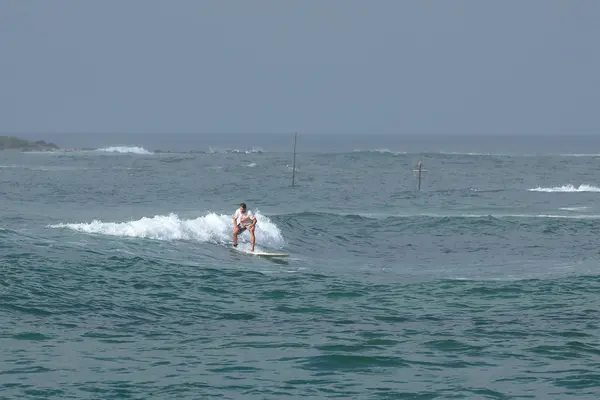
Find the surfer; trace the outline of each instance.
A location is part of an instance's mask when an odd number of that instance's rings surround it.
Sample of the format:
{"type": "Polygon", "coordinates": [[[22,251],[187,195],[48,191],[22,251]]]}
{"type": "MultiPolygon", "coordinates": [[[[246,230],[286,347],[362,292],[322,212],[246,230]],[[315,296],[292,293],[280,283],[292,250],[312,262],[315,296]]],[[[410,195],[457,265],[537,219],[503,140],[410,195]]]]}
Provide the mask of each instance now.
{"type": "Polygon", "coordinates": [[[233,232],[233,246],[237,248],[237,236],[242,233],[247,229],[249,232],[251,239],[251,252],[255,251],[254,250],[255,244],[255,234],[254,232],[257,221],[256,217],[249,211],[248,211],[245,203],[241,203],[239,207],[236,211],[233,217],[233,223],[234,227],[233,232]]]}

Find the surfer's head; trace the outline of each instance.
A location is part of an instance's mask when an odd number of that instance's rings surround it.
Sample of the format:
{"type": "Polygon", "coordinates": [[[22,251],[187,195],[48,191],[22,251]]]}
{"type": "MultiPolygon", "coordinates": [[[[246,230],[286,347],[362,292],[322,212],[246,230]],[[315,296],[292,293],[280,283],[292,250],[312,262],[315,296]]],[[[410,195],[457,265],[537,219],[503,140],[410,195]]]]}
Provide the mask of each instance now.
{"type": "Polygon", "coordinates": [[[245,203],[241,203],[240,206],[240,210],[245,211],[246,211],[246,207],[247,208],[245,203]]]}

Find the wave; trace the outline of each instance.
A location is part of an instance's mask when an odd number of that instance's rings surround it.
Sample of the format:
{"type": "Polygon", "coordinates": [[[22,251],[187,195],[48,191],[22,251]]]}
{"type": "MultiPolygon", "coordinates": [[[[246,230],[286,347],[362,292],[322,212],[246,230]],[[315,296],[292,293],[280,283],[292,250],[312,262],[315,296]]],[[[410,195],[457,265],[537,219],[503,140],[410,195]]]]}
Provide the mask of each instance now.
{"type": "Polygon", "coordinates": [[[260,147],[255,146],[249,149],[242,150],[236,149],[231,149],[227,148],[223,149],[222,148],[209,146],[209,153],[212,154],[234,153],[253,154],[260,154],[264,153],[264,150],[260,147]]]}
{"type": "Polygon", "coordinates": [[[94,150],[98,152],[117,153],[127,153],[145,155],[149,155],[154,154],[147,150],[142,147],[132,146],[115,146],[111,147],[101,148],[94,150]]]}
{"type": "Polygon", "coordinates": [[[559,193],[563,193],[586,192],[600,192],[600,188],[590,185],[586,184],[582,184],[577,187],[571,184],[563,186],[547,188],[541,187],[534,188],[532,189],[528,189],[528,191],[536,192],[559,193]]]}
{"type": "Polygon", "coordinates": [[[566,211],[583,211],[588,209],[591,207],[585,206],[577,206],[575,207],[563,207],[559,208],[559,210],[566,211]]]}
{"type": "Polygon", "coordinates": [[[91,168],[83,168],[76,166],[52,166],[20,165],[16,165],[0,165],[0,169],[24,169],[36,171],[75,171],[88,170],[91,168]]]}
{"type": "MultiPolygon", "coordinates": [[[[50,228],[65,228],[84,233],[123,237],[129,237],[167,241],[187,240],[202,243],[227,244],[231,242],[232,222],[232,215],[227,215],[212,213],[193,219],[181,219],[174,212],[167,215],[156,215],[152,217],[144,217],[138,220],[123,222],[104,222],[100,220],[95,220],[85,223],[62,223],[49,225],[50,228]]],[[[256,227],[256,241],[262,245],[274,248],[281,248],[285,243],[280,229],[267,217],[256,212],[258,223],[256,227]]],[[[248,234],[243,234],[237,238],[240,243],[249,243],[250,239],[248,234]]]]}
{"type": "Polygon", "coordinates": [[[456,151],[446,151],[442,150],[438,151],[429,150],[419,151],[393,151],[388,148],[376,148],[374,149],[354,149],[351,153],[375,153],[393,155],[398,156],[398,155],[421,156],[458,156],[481,157],[533,157],[538,156],[535,154],[500,153],[478,152],[456,151]]]}
{"type": "MultiPolygon", "coordinates": [[[[482,158],[510,158],[561,157],[565,158],[570,157],[595,158],[600,157],[600,153],[556,153],[552,152],[544,153],[538,153],[534,152],[528,153],[519,153],[511,152],[501,153],[489,152],[467,151],[434,150],[412,151],[394,151],[388,148],[360,149],[353,149],[351,153],[375,153],[392,155],[425,156],[460,156],[482,158]]],[[[328,153],[326,154],[340,154],[340,153],[328,153]]],[[[348,154],[345,152],[340,152],[343,154],[348,154]]]]}
{"type": "Polygon", "coordinates": [[[559,156],[564,157],[588,157],[593,158],[600,157],[600,154],[590,153],[568,153],[566,154],[559,154],[559,156]]]}
{"type": "Polygon", "coordinates": [[[444,155],[461,156],[484,157],[525,157],[536,156],[532,154],[521,154],[499,153],[495,153],[473,152],[447,151],[440,151],[438,152],[434,152],[429,154],[437,154],[444,155]]]}
{"type": "Polygon", "coordinates": [[[404,155],[408,153],[404,152],[393,151],[387,148],[379,148],[377,149],[356,149],[352,151],[355,153],[376,153],[383,154],[400,155],[404,155]]]}
{"type": "Polygon", "coordinates": [[[428,218],[426,219],[451,220],[476,219],[498,220],[507,219],[519,219],[523,218],[532,219],[600,219],[600,215],[584,214],[540,214],[536,213],[528,214],[515,214],[507,213],[503,214],[467,213],[415,213],[411,214],[385,213],[354,213],[334,212],[307,211],[297,213],[270,215],[274,218],[296,219],[305,218],[319,219],[332,218],[347,220],[349,224],[361,220],[403,220],[428,218]]]}

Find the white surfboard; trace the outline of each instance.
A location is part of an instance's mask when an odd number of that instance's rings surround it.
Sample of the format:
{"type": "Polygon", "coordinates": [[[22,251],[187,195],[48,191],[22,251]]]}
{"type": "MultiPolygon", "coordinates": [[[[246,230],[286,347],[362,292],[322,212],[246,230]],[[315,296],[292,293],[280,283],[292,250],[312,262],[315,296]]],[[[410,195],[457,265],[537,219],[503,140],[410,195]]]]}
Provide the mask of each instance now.
{"type": "Polygon", "coordinates": [[[232,249],[239,252],[250,255],[265,257],[287,257],[290,255],[286,253],[275,253],[259,251],[255,250],[256,251],[252,252],[249,250],[232,246],[232,249]]]}

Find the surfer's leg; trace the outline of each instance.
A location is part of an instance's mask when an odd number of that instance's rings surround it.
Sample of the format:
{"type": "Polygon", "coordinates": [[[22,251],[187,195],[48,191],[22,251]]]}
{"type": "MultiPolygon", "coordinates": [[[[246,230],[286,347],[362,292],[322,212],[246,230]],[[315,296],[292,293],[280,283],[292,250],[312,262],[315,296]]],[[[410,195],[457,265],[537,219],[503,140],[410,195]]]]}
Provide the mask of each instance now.
{"type": "Polygon", "coordinates": [[[233,235],[233,246],[236,247],[237,245],[237,236],[242,233],[247,229],[245,228],[243,228],[239,225],[238,225],[234,228],[233,235]]]}
{"type": "Polygon", "coordinates": [[[255,243],[255,238],[254,227],[250,227],[249,230],[249,231],[251,238],[251,249],[252,253],[254,251],[255,243]]]}
{"type": "Polygon", "coordinates": [[[238,225],[234,227],[233,234],[233,246],[236,247],[238,243],[237,242],[237,237],[239,232],[240,234],[240,230],[239,225],[238,225]]]}

